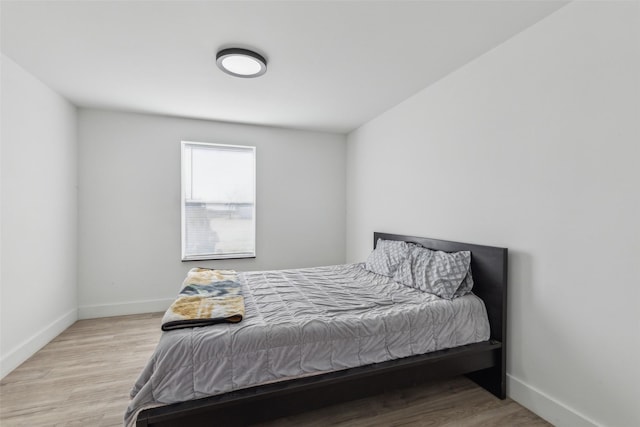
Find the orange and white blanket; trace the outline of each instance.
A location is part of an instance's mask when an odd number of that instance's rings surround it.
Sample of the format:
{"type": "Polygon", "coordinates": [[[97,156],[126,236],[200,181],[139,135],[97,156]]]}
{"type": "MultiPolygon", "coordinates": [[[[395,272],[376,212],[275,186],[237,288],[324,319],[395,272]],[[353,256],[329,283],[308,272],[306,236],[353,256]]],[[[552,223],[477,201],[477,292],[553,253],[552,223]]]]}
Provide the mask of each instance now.
{"type": "Polygon", "coordinates": [[[240,322],[243,318],[245,313],[244,300],[242,295],[241,286],[237,280],[237,273],[232,270],[218,270],[202,268],[194,268],[189,271],[178,296],[166,312],[162,321],[162,330],[166,331],[184,328],[198,327],[227,322],[232,323],[240,322]]]}

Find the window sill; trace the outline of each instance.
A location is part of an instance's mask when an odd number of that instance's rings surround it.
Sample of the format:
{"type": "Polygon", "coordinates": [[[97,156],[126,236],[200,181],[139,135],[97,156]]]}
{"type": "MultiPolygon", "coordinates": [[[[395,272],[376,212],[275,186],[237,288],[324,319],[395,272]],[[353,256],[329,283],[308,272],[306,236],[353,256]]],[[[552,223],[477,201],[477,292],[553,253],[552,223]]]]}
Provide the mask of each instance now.
{"type": "Polygon", "coordinates": [[[255,253],[253,254],[227,254],[205,255],[195,256],[183,257],[181,261],[184,262],[199,261],[220,260],[243,259],[255,259],[256,257],[255,253]]]}

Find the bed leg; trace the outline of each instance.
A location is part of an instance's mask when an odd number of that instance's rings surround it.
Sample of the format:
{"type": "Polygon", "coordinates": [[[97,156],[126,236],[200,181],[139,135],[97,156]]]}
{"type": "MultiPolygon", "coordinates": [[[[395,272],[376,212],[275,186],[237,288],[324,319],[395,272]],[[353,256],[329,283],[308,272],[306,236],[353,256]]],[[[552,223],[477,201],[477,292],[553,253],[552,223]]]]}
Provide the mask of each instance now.
{"type": "Polygon", "coordinates": [[[469,373],[466,376],[491,393],[500,399],[506,399],[506,356],[504,353],[504,347],[501,349],[497,349],[494,354],[495,359],[495,363],[492,367],[469,373]]]}

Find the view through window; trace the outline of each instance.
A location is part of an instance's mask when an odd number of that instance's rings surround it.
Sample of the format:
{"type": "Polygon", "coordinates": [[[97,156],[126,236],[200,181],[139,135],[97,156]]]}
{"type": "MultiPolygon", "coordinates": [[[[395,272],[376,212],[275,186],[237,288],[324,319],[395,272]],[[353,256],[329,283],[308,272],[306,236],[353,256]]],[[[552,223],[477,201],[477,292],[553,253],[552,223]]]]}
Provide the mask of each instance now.
{"type": "Polygon", "coordinates": [[[182,141],[182,260],[192,260],[255,257],[255,147],[193,142],[182,141]]]}

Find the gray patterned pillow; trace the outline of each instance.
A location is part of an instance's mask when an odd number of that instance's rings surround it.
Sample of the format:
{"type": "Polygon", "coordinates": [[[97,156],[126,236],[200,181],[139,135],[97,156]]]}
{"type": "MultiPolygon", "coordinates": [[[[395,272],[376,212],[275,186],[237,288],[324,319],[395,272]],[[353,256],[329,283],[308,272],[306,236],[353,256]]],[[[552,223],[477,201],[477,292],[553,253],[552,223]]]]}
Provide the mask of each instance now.
{"type": "MultiPolygon", "coordinates": [[[[409,256],[399,265],[394,274],[393,278],[396,282],[434,294],[446,299],[453,299],[464,280],[468,276],[471,255],[469,251],[465,251],[449,253],[440,251],[435,251],[415,245],[409,247],[409,256]]],[[[466,283],[465,288],[470,284],[466,283]]]]}
{"type": "Polygon", "coordinates": [[[471,266],[469,264],[469,268],[467,274],[460,285],[456,292],[455,291],[454,298],[466,295],[470,293],[473,287],[474,283],[473,279],[472,274],[471,266]]]}
{"type": "Polygon", "coordinates": [[[370,271],[385,276],[391,277],[400,263],[407,257],[409,248],[406,242],[402,241],[397,241],[378,239],[377,242],[376,247],[368,257],[365,264],[365,268],[370,271]]]}

